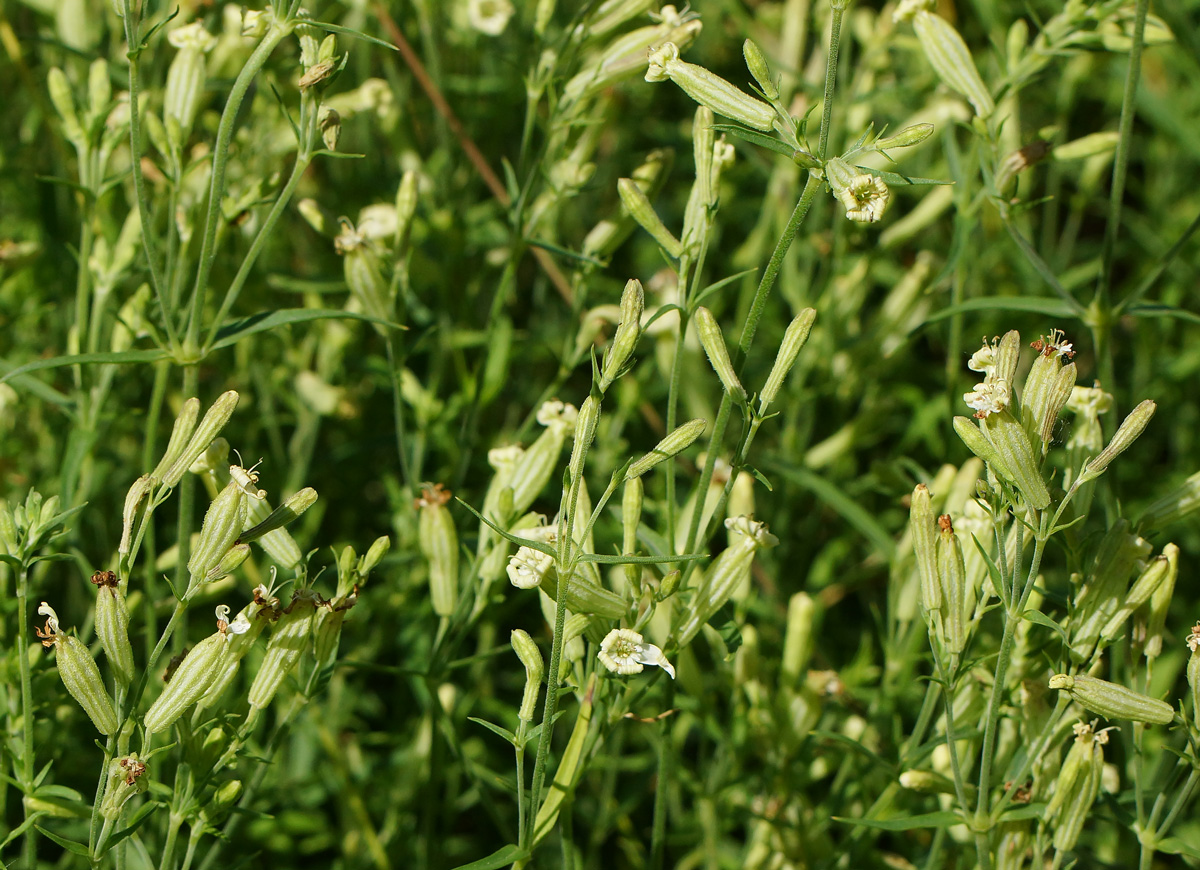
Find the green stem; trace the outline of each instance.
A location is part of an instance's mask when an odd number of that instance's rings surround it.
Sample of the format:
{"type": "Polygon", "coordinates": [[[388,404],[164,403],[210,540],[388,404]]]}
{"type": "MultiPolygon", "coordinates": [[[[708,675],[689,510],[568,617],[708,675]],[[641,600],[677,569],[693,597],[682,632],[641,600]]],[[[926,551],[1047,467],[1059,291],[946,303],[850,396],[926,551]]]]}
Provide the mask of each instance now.
{"type": "Polygon", "coordinates": [[[832,113],[832,97],[835,89],[840,39],[840,31],[845,8],[848,2],[838,2],[831,3],[830,38],[824,87],[822,115],[817,158],[824,160],[829,139],[832,113]]]}
{"type": "MultiPolygon", "coordinates": [[[[34,724],[31,669],[29,658],[28,565],[22,564],[17,579],[18,621],[17,656],[20,676],[22,707],[22,729],[21,790],[26,797],[32,794],[34,777],[34,724]]],[[[23,868],[37,868],[37,829],[31,825],[25,831],[23,842],[23,868]]],[[[23,802],[25,817],[27,821],[30,811],[28,802],[23,802]]]]}
{"type": "Polygon", "coordinates": [[[401,482],[403,486],[416,487],[418,482],[414,480],[410,473],[406,443],[406,430],[404,416],[404,401],[401,389],[401,370],[402,362],[396,351],[391,333],[387,331],[384,336],[385,340],[392,391],[393,405],[393,421],[401,482]]]}
{"type": "Polygon", "coordinates": [[[290,20],[273,20],[270,29],[245,64],[231,88],[219,125],[214,149],[209,198],[195,285],[191,301],[184,347],[185,354],[197,352],[201,316],[216,252],[216,239],[221,213],[221,201],[225,191],[225,179],[230,146],[238,113],[253,81],[277,46],[290,34],[294,25],[290,20]]]}
{"type": "Polygon", "coordinates": [[[89,828],[89,849],[93,855],[97,854],[95,850],[100,824],[100,808],[105,794],[109,767],[112,761],[116,744],[116,735],[110,735],[106,742],[104,758],[100,771],[99,779],[94,800],[89,828]]]}

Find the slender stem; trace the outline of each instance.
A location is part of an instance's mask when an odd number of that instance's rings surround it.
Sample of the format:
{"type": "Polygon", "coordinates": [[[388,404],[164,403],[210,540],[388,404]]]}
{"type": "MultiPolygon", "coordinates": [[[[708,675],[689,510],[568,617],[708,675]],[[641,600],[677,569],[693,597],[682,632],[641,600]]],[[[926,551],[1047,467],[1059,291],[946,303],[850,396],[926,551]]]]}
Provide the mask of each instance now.
{"type": "Polygon", "coordinates": [[[401,371],[402,361],[396,351],[392,335],[388,332],[384,335],[387,353],[393,400],[393,422],[400,473],[401,485],[415,487],[419,481],[414,480],[410,472],[406,442],[406,430],[404,416],[404,402],[401,390],[401,371]]]}
{"type": "Polygon", "coordinates": [[[104,759],[100,769],[99,779],[93,804],[89,832],[89,849],[94,856],[100,824],[100,809],[105,793],[109,767],[113,758],[116,742],[116,735],[110,735],[107,739],[105,749],[104,759]]]}
{"type": "Polygon", "coordinates": [[[221,215],[221,201],[225,191],[225,179],[230,147],[238,113],[253,81],[275,49],[292,31],[294,22],[273,20],[268,32],[247,61],[231,88],[219,125],[214,149],[209,198],[196,278],[191,302],[185,341],[185,352],[194,353],[197,349],[201,316],[216,252],[216,238],[221,215]]]}
{"type": "Polygon", "coordinates": [[[819,136],[818,159],[825,159],[830,132],[832,109],[832,99],[835,89],[842,19],[847,1],[839,2],[832,2],[830,36],[823,99],[822,117],[819,136]]]}
{"type": "MultiPolygon", "coordinates": [[[[34,723],[31,667],[29,662],[28,565],[22,564],[17,580],[18,622],[17,655],[21,684],[22,720],[21,788],[26,797],[32,794],[34,777],[34,723]]],[[[27,868],[37,868],[37,829],[31,824],[25,832],[23,842],[23,866],[27,868]]],[[[30,814],[30,804],[23,801],[24,813],[27,820],[30,814]]]]}

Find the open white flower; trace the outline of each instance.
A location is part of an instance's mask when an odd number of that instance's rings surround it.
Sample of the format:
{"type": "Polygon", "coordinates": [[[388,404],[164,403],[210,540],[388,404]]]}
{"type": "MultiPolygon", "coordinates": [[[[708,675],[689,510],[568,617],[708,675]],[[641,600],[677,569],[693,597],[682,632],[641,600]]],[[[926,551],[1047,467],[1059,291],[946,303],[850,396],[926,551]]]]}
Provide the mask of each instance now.
{"type": "Polygon", "coordinates": [[[609,670],[620,675],[640,674],[645,665],[659,666],[674,679],[675,670],[661,649],[655,645],[646,643],[642,635],[630,629],[612,629],[602,642],[598,657],[609,670]]]}
{"type": "Polygon", "coordinates": [[[471,27],[487,36],[498,36],[505,30],[510,19],[515,11],[513,4],[507,0],[468,0],[467,9],[467,16],[471,27]]]}
{"type": "Polygon", "coordinates": [[[506,571],[511,583],[517,588],[526,589],[538,587],[541,583],[546,573],[553,565],[554,559],[545,553],[530,547],[522,546],[510,559],[506,571]]]}
{"type": "Polygon", "coordinates": [[[963,394],[964,401],[968,406],[976,411],[975,417],[984,418],[994,413],[998,413],[1006,409],[1011,401],[1011,388],[1006,380],[989,376],[981,383],[975,386],[971,392],[963,394]]]}
{"type": "Polygon", "coordinates": [[[865,223],[876,222],[882,218],[890,199],[890,191],[882,180],[870,174],[860,174],[851,179],[848,185],[837,192],[837,196],[846,208],[847,219],[865,223]]]}

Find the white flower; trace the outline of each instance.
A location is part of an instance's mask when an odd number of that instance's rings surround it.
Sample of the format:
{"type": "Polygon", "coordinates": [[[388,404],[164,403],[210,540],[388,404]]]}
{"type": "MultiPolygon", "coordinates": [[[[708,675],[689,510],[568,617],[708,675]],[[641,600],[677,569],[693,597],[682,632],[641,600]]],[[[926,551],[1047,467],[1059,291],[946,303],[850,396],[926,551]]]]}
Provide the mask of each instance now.
{"type": "Polygon", "coordinates": [[[893,22],[910,21],[917,12],[930,9],[934,5],[931,0],[901,0],[893,13],[893,22]]]}
{"type": "Polygon", "coordinates": [[[766,524],[755,520],[748,516],[743,515],[726,519],[724,525],[730,531],[744,535],[753,539],[756,545],[761,548],[770,548],[778,545],[778,538],[769,532],[766,524]]]}
{"type": "Polygon", "coordinates": [[[1112,395],[1101,389],[1098,383],[1093,388],[1074,386],[1066,405],[1067,409],[1075,413],[1091,419],[1097,419],[1100,414],[1106,413],[1110,410],[1113,400],[1112,395]]]}
{"type": "Polygon", "coordinates": [[[468,0],[467,9],[467,16],[471,27],[487,36],[499,36],[506,28],[509,20],[516,10],[509,0],[468,0]]]}
{"type": "Polygon", "coordinates": [[[859,222],[877,222],[883,215],[890,199],[890,191],[882,180],[870,174],[860,174],[851,179],[850,183],[838,192],[838,197],[845,207],[847,218],[859,222]]]}
{"type": "Polygon", "coordinates": [[[548,570],[553,567],[554,560],[551,556],[530,547],[522,546],[510,559],[506,571],[512,585],[518,588],[527,589],[538,587],[548,570]]]}
{"type": "Polygon", "coordinates": [[[990,375],[994,371],[997,361],[996,357],[997,345],[995,340],[989,343],[985,337],[980,349],[973,354],[967,364],[970,370],[990,375]]]}
{"type": "Polygon", "coordinates": [[[537,422],[547,428],[560,427],[566,432],[573,432],[578,415],[578,409],[574,406],[556,399],[552,399],[542,404],[536,415],[537,422]]]}
{"type": "Polygon", "coordinates": [[[60,631],[60,622],[55,611],[48,603],[43,601],[38,608],[37,613],[47,617],[45,630],[47,635],[57,635],[60,631]]]}
{"type": "Polygon", "coordinates": [[[211,50],[217,43],[216,37],[209,33],[200,22],[195,22],[178,28],[169,33],[167,37],[169,43],[173,46],[180,49],[191,48],[205,53],[211,50]]]}
{"type": "Polygon", "coordinates": [[[675,670],[659,647],[645,642],[642,635],[630,629],[612,629],[602,642],[598,657],[610,671],[622,675],[640,673],[646,665],[660,666],[674,679],[675,670]]]}
{"type": "Polygon", "coordinates": [[[1186,639],[1187,647],[1194,653],[1200,650],[1200,622],[1198,622],[1192,629],[1186,639]]]}
{"type": "Polygon", "coordinates": [[[963,395],[964,402],[971,408],[975,410],[977,418],[984,418],[993,413],[999,413],[1007,408],[1011,400],[1011,388],[1006,380],[990,376],[981,383],[975,386],[972,391],[963,395]]]}

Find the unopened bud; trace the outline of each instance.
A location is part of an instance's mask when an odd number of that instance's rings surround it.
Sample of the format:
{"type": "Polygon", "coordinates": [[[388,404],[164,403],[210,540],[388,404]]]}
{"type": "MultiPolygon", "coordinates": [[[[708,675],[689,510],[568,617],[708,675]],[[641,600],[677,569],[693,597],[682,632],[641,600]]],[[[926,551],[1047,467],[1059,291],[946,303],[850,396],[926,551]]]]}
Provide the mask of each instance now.
{"type": "Polygon", "coordinates": [[[772,129],[775,121],[775,111],[770,105],[746,94],[735,86],[705,68],[679,60],[679,48],[674,43],[666,42],[650,52],[646,81],[659,82],[669,78],[694,100],[717,114],[733,119],[757,130],[768,132],[772,129]]]}
{"type": "Polygon", "coordinates": [[[327,106],[322,106],[320,114],[318,124],[325,147],[330,151],[336,151],[341,131],[341,118],[337,111],[327,106]]]}
{"type": "MultiPolygon", "coordinates": [[[[172,463],[161,472],[161,482],[167,486],[174,486],[191,466],[209,446],[228,422],[240,398],[236,391],[227,391],[214,402],[198,425],[191,432],[186,444],[172,463]]],[[[168,452],[175,440],[174,430],[168,452]]],[[[158,469],[150,475],[157,479],[158,469]]],[[[185,417],[182,412],[180,418],[185,417]]]]}
{"type": "Polygon", "coordinates": [[[697,440],[707,427],[707,420],[695,419],[681,425],[666,436],[650,451],[629,466],[625,476],[626,482],[642,476],[662,461],[676,455],[684,450],[697,440]]]}
{"type": "Polygon", "coordinates": [[[709,310],[702,306],[696,309],[695,320],[697,333],[711,365],[721,381],[725,391],[736,403],[743,404],[746,399],[746,392],[733,368],[720,327],[709,310]]]}
{"type": "Polygon", "coordinates": [[[977,114],[985,120],[996,110],[994,100],[980,77],[969,50],[961,36],[949,22],[932,12],[920,9],[913,17],[912,22],[921,46],[939,78],[949,87],[966,97],[974,107],[977,114]]]}
{"type": "Polygon", "coordinates": [[[769,100],[776,100],[779,96],[779,92],[771,77],[768,64],[759,46],[752,39],[746,39],[743,44],[743,54],[748,69],[764,95],[769,100]]]}
{"type": "Polygon", "coordinates": [[[808,308],[802,310],[789,324],[767,380],[760,394],[759,415],[764,414],[777,395],[803,347],[807,341],[816,316],[816,309],[808,308]]]}
{"type": "Polygon", "coordinates": [[[1174,719],[1174,711],[1169,704],[1134,691],[1121,685],[1084,675],[1058,674],[1050,678],[1049,687],[1056,690],[1067,691],[1073,699],[1089,711],[1110,719],[1124,719],[1155,724],[1168,724],[1174,719]]]}
{"type": "Polygon", "coordinates": [[[127,493],[122,514],[122,534],[118,551],[122,557],[131,552],[134,527],[138,508],[152,486],[152,478],[148,475],[144,475],[136,480],[127,493]]]}
{"type": "Polygon", "coordinates": [[[1105,449],[1086,464],[1078,481],[1083,483],[1096,478],[1105,471],[1110,463],[1130,446],[1142,434],[1156,410],[1156,404],[1151,400],[1143,400],[1124,420],[1105,449]]]}
{"type": "Polygon", "coordinates": [[[518,629],[511,632],[511,644],[526,672],[526,678],[522,701],[518,715],[523,722],[532,722],[536,715],[536,707],[540,685],[545,673],[544,659],[537,645],[525,631],[518,629]]]}
{"type": "Polygon", "coordinates": [[[452,495],[439,484],[424,489],[421,497],[416,500],[415,505],[419,511],[418,526],[418,543],[427,563],[430,592],[434,612],[441,617],[452,616],[458,601],[458,537],[453,518],[446,504],[452,495]]]}
{"type": "Polygon", "coordinates": [[[935,129],[933,124],[927,123],[920,123],[903,129],[898,133],[888,137],[879,139],[875,143],[876,149],[883,151],[893,149],[913,146],[924,141],[932,135],[935,129]]]}
{"type": "Polygon", "coordinates": [[[632,179],[624,178],[618,180],[618,192],[623,205],[636,222],[651,235],[672,258],[678,259],[683,251],[682,244],[666,227],[643,191],[632,179]]]}

